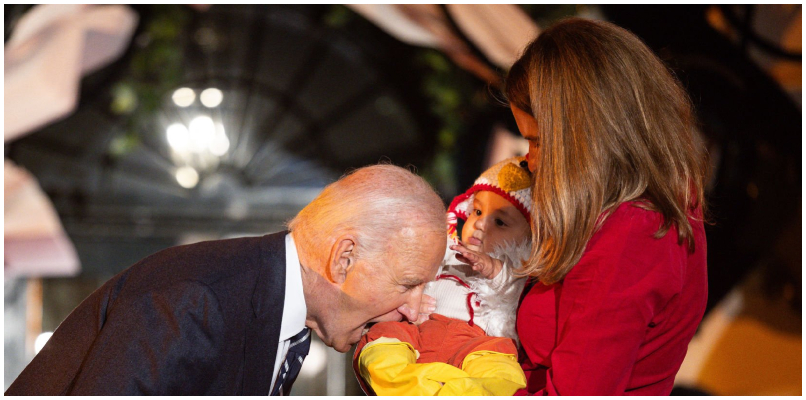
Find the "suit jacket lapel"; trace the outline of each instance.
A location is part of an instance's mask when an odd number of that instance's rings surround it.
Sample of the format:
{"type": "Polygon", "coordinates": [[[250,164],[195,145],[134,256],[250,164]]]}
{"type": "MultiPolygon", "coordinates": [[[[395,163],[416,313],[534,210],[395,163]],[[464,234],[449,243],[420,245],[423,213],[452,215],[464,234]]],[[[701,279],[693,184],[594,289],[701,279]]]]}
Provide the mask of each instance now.
{"type": "Polygon", "coordinates": [[[259,273],[255,290],[252,300],[252,305],[255,319],[246,332],[245,344],[243,394],[264,396],[269,394],[280,332],[285,294],[286,274],[285,238],[287,230],[270,235],[266,235],[261,243],[261,258],[262,266],[259,273]]]}

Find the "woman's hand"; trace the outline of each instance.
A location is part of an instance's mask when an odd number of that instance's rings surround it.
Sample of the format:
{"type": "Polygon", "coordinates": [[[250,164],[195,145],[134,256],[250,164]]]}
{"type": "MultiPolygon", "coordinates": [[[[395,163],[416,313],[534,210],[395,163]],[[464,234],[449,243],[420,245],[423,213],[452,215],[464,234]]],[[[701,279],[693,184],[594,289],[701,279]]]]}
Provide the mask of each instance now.
{"type": "Polygon", "coordinates": [[[503,268],[503,262],[484,253],[474,251],[469,249],[460,243],[456,245],[451,245],[449,249],[459,252],[455,257],[460,261],[469,264],[473,270],[478,272],[486,278],[491,279],[497,276],[503,268]]]}

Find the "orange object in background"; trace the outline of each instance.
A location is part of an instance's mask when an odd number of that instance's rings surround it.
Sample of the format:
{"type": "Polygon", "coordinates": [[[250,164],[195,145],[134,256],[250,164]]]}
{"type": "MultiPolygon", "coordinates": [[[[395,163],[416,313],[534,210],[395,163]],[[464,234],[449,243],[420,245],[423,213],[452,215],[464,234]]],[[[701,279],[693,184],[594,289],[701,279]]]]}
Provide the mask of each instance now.
{"type": "Polygon", "coordinates": [[[793,396],[802,395],[802,314],[790,306],[792,293],[765,293],[762,269],[756,269],[705,318],[689,347],[687,356],[677,376],[675,384],[683,387],[694,388],[705,393],[720,396],[753,396],[760,395],[793,396]]]}

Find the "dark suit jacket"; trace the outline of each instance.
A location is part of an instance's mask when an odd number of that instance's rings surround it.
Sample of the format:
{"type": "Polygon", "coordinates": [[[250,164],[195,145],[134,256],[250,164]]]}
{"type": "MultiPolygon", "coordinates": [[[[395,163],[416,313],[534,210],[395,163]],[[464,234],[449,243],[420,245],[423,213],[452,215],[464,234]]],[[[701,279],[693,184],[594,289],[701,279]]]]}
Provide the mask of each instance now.
{"type": "Polygon", "coordinates": [[[214,241],[170,248],[148,257],[115,276],[81,303],[58,328],[45,346],[7,390],[6,395],[132,395],[147,394],[268,395],[278,342],[285,294],[285,231],[262,237],[214,241]]]}

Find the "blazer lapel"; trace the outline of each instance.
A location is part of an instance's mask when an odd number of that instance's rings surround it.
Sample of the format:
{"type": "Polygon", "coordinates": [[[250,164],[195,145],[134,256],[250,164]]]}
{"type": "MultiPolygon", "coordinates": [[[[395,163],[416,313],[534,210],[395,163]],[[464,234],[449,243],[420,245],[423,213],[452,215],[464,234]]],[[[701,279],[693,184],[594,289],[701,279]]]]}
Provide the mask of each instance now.
{"type": "Polygon", "coordinates": [[[265,396],[269,394],[279,338],[285,296],[286,276],[285,238],[288,232],[284,231],[265,236],[261,243],[261,267],[252,301],[254,320],[247,330],[245,340],[243,394],[265,396]]]}

